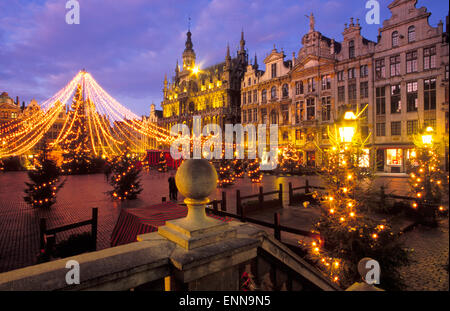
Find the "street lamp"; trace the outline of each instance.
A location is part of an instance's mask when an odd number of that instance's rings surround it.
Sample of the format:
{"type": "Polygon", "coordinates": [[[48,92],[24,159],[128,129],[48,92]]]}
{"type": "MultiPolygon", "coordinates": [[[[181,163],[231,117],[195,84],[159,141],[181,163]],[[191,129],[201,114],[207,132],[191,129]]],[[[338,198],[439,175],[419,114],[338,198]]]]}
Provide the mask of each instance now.
{"type": "Polygon", "coordinates": [[[356,130],[356,120],[357,118],[353,111],[347,111],[344,115],[344,119],[339,128],[339,134],[341,142],[346,143],[351,143],[355,134],[356,130]]]}
{"type": "Polygon", "coordinates": [[[422,136],[422,143],[425,145],[431,145],[433,141],[433,137],[432,132],[433,134],[433,128],[431,127],[427,127],[424,134],[422,136]]]}

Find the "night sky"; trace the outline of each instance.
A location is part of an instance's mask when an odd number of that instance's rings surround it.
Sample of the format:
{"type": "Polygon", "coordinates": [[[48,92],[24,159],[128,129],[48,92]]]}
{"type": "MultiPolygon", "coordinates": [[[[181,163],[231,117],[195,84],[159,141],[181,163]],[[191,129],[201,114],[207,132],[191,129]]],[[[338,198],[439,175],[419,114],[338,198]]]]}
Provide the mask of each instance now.
{"type": "MultiPolygon", "coordinates": [[[[344,23],[348,23],[350,17],[360,18],[363,36],[375,42],[380,25],[366,25],[365,20],[365,0],[273,0],[269,1],[249,0],[194,0],[80,0],[80,25],[65,24],[66,0],[0,0],[0,92],[7,91],[11,97],[19,96],[21,101],[29,102],[33,97],[41,102],[60,90],[80,69],[88,70],[104,89],[120,102],[138,114],[148,114],[152,101],[159,107],[162,97],[163,74],[173,75],[177,58],[180,63],[190,16],[192,37],[198,63],[204,67],[224,60],[228,42],[234,55],[237,51],[242,27],[245,33],[246,46],[252,60],[256,52],[261,69],[262,60],[275,44],[278,49],[282,48],[289,59],[301,46],[301,38],[309,30],[309,22],[305,15],[313,12],[316,19],[316,30],[341,42],[344,23]]],[[[434,26],[448,14],[449,8],[447,0],[418,0],[417,7],[426,6],[431,13],[430,24],[434,26]]],[[[381,22],[391,16],[387,6],[392,0],[381,0],[381,22]]]]}

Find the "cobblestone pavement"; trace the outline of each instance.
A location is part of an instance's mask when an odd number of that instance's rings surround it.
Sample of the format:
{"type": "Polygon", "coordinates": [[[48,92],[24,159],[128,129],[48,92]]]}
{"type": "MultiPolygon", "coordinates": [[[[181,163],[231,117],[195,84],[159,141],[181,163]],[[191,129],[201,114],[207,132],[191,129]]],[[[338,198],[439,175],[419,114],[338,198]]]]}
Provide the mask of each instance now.
{"type": "Polygon", "coordinates": [[[448,261],[449,255],[449,219],[440,219],[438,228],[417,227],[413,230],[404,234],[405,246],[413,250],[410,258],[414,261],[411,265],[401,269],[401,274],[406,286],[406,290],[413,291],[449,291],[449,285],[448,261]]]}
{"type": "MultiPolygon", "coordinates": [[[[168,197],[168,175],[153,171],[142,174],[143,191],[137,200],[119,203],[111,201],[105,193],[110,189],[102,174],[82,176],[68,176],[65,185],[57,195],[57,203],[48,210],[32,209],[23,200],[24,183],[27,179],[26,172],[10,172],[0,174],[0,272],[3,272],[34,264],[39,250],[39,220],[42,216],[47,219],[48,227],[51,228],[88,219],[91,217],[91,207],[99,207],[98,250],[109,247],[111,233],[122,208],[145,207],[161,202],[161,197],[168,197]]],[[[405,269],[405,277],[411,277],[411,286],[407,289],[444,288],[444,285],[436,284],[436,280],[441,280],[442,269],[434,264],[448,259],[448,221],[446,241],[443,233],[437,229],[423,232],[418,228],[404,235],[410,247],[415,249],[414,258],[418,258],[429,268],[423,269],[418,262],[405,269]],[[438,248],[441,252],[440,259],[432,259],[436,254],[438,248]],[[428,285],[419,286],[421,280],[428,280],[428,285]],[[439,244],[439,248],[431,247],[439,244]]],[[[264,192],[278,190],[279,184],[283,184],[283,209],[275,210],[281,213],[281,224],[287,226],[308,230],[318,215],[317,210],[288,206],[288,183],[292,182],[294,187],[305,185],[306,177],[311,185],[319,185],[320,181],[317,176],[300,177],[296,176],[277,176],[265,175],[263,181],[264,192]]],[[[236,180],[235,185],[222,189],[218,189],[211,195],[211,199],[220,199],[222,190],[227,193],[227,210],[235,214],[235,189],[240,189],[242,196],[258,193],[259,184],[251,184],[248,178],[236,180]]],[[[377,180],[378,185],[384,184],[386,188],[399,194],[406,194],[408,187],[406,178],[390,178],[382,177],[377,180]]],[[[267,210],[260,213],[253,213],[252,217],[272,222],[274,210],[267,210]]],[[[58,241],[65,239],[71,234],[87,230],[90,228],[80,228],[56,235],[58,241]]],[[[283,240],[289,239],[294,245],[299,237],[288,233],[283,233],[283,240]]],[[[446,285],[448,289],[448,272],[446,285]]],[[[179,201],[183,199],[179,194],[179,201]]]]}

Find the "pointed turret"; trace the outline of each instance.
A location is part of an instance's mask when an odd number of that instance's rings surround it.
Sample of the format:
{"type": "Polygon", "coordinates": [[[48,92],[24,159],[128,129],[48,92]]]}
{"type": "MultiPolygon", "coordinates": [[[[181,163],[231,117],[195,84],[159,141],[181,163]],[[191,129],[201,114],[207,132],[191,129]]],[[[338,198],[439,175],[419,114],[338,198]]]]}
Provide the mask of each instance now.
{"type": "Polygon", "coordinates": [[[247,66],[248,62],[247,51],[246,53],[245,47],[244,32],[242,29],[241,33],[240,48],[240,49],[238,52],[238,57],[240,62],[244,67],[247,66]]]}
{"type": "Polygon", "coordinates": [[[256,71],[258,68],[257,56],[255,52],[255,55],[253,67],[256,71]]]}
{"type": "Polygon", "coordinates": [[[231,67],[231,60],[230,51],[229,44],[227,44],[227,50],[225,60],[225,67],[228,69],[232,68],[231,67]]]}
{"type": "Polygon", "coordinates": [[[192,35],[190,31],[191,30],[188,30],[187,35],[187,37],[185,45],[185,49],[182,56],[183,56],[183,70],[192,69],[195,65],[195,61],[196,57],[195,53],[193,49],[193,45],[191,37],[192,35]]]}
{"type": "Polygon", "coordinates": [[[245,53],[245,43],[244,36],[244,32],[242,29],[241,33],[240,48],[240,53],[245,53]]]}

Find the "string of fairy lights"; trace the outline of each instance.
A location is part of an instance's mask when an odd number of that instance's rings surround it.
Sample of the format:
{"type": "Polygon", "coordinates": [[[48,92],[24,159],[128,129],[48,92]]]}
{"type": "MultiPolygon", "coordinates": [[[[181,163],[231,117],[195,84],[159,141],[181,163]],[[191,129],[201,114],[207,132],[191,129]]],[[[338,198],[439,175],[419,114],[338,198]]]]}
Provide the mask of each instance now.
{"type": "MultiPolygon", "coordinates": [[[[99,85],[91,75],[85,71],[80,71],[67,85],[50,98],[41,104],[41,108],[28,114],[24,114],[16,120],[11,121],[0,126],[0,158],[21,155],[31,150],[49,131],[58,119],[60,113],[66,109],[67,114],[56,137],[50,145],[54,147],[67,145],[67,140],[71,133],[77,120],[82,117],[85,119],[91,149],[94,155],[106,157],[120,154],[123,146],[127,145],[137,150],[141,147],[138,143],[148,139],[152,139],[161,144],[169,144],[177,139],[177,135],[171,135],[169,130],[138,116],[115,100],[99,85]],[[67,109],[68,103],[78,88],[82,90],[84,106],[83,110],[76,108],[67,109]]],[[[71,139],[76,139],[77,135],[71,139]]]]}

